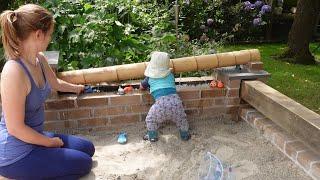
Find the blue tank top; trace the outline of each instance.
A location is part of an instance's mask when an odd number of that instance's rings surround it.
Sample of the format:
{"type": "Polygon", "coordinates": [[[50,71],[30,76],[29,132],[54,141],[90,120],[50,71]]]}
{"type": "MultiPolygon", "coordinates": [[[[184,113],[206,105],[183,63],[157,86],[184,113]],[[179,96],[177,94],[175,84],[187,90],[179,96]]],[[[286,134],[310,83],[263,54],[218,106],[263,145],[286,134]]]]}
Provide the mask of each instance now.
{"type": "MultiPolygon", "coordinates": [[[[41,134],[43,132],[44,114],[44,103],[49,94],[50,94],[51,88],[44,74],[43,68],[41,63],[41,69],[45,80],[45,84],[43,88],[39,88],[35,83],[30,73],[24,64],[21,60],[16,60],[23,68],[25,72],[30,79],[31,87],[30,93],[26,96],[25,107],[25,117],[24,121],[26,125],[37,131],[41,134]]],[[[12,164],[23,158],[29,154],[37,145],[30,144],[22,141],[9,134],[6,125],[4,114],[2,111],[0,126],[0,166],[4,166],[12,164]]]]}

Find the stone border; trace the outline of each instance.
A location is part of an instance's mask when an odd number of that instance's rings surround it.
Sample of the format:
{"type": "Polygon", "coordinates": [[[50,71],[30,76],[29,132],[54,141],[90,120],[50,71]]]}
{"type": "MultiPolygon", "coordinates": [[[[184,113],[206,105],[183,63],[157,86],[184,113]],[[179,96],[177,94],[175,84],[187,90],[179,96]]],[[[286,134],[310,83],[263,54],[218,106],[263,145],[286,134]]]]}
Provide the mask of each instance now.
{"type": "Polygon", "coordinates": [[[320,156],[315,153],[299,139],[290,135],[284,130],[278,126],[255,109],[251,107],[241,107],[239,110],[239,117],[243,120],[250,124],[252,127],[256,129],[268,140],[290,159],[301,168],[312,178],[316,180],[320,180],[320,156]]]}

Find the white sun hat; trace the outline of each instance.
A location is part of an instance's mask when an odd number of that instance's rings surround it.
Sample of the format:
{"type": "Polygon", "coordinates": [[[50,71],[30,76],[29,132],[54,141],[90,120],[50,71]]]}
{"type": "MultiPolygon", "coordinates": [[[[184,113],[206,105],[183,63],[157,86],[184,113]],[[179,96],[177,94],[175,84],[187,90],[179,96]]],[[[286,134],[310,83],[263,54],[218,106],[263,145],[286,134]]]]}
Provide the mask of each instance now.
{"type": "Polygon", "coordinates": [[[171,71],[169,67],[170,61],[169,55],[167,54],[168,53],[155,51],[151,53],[151,59],[145,71],[144,75],[151,78],[162,78],[168,76],[171,71]]]}

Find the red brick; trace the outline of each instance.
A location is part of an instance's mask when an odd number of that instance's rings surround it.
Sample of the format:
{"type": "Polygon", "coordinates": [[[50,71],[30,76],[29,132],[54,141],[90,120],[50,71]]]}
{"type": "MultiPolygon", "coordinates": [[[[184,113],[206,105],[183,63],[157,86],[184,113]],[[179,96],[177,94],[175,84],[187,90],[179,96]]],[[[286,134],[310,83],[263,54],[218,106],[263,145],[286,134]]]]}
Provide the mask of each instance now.
{"type": "Polygon", "coordinates": [[[223,89],[217,88],[213,88],[211,89],[207,89],[201,90],[201,98],[205,98],[220,97],[225,96],[226,92],[226,89],[222,88],[223,89]]]}
{"type": "Polygon", "coordinates": [[[78,121],[77,120],[73,120],[69,121],[65,120],[67,121],[63,121],[65,125],[65,128],[70,129],[77,129],[78,127],[78,121]]]}
{"type": "Polygon", "coordinates": [[[225,114],[224,117],[225,119],[237,122],[241,120],[238,114],[225,114]]]}
{"type": "Polygon", "coordinates": [[[224,78],[226,79],[222,79],[224,80],[222,81],[226,87],[231,88],[240,88],[241,79],[240,81],[240,79],[230,80],[228,78],[224,78]]]}
{"type": "Polygon", "coordinates": [[[226,96],[229,97],[239,97],[239,88],[228,88],[227,91],[226,96]]]}
{"type": "Polygon", "coordinates": [[[127,124],[128,123],[135,123],[140,121],[140,116],[139,114],[135,114],[133,115],[126,115],[116,116],[110,117],[111,125],[127,124]]]}
{"type": "Polygon", "coordinates": [[[67,111],[63,112],[60,112],[60,117],[62,120],[71,119],[87,118],[91,117],[91,112],[90,114],[91,110],[89,109],[74,109],[72,110],[67,111]]]}
{"type": "Polygon", "coordinates": [[[272,141],[270,142],[274,142],[274,138],[276,133],[282,133],[283,131],[283,130],[274,124],[275,125],[265,127],[264,134],[264,136],[268,139],[272,141]]]}
{"type": "Polygon", "coordinates": [[[220,97],[222,98],[217,98],[213,99],[215,100],[215,105],[225,105],[226,101],[225,103],[226,99],[225,97],[220,97]]]}
{"type": "Polygon", "coordinates": [[[253,112],[258,112],[253,108],[240,108],[240,109],[239,113],[241,118],[246,121],[248,121],[248,115],[252,113],[253,112]]]}
{"type": "Polygon", "coordinates": [[[311,173],[316,179],[320,179],[320,162],[313,164],[312,168],[311,169],[311,173]]]}
{"type": "Polygon", "coordinates": [[[200,99],[197,99],[193,100],[187,100],[183,101],[183,104],[185,109],[198,108],[200,107],[200,104],[201,100],[200,99]]]}
{"type": "Polygon", "coordinates": [[[215,105],[215,99],[211,98],[207,98],[209,99],[201,99],[200,102],[200,107],[198,108],[203,108],[216,106],[215,105]]]}
{"type": "Polygon", "coordinates": [[[84,99],[78,99],[77,102],[78,107],[89,107],[104,106],[108,105],[108,97],[88,97],[84,99]]]}
{"type": "Polygon", "coordinates": [[[218,72],[217,76],[217,80],[219,80],[225,83],[228,81],[229,81],[229,77],[225,74],[220,72],[218,72]]]}
{"type": "Polygon", "coordinates": [[[273,125],[271,120],[266,118],[260,118],[256,117],[255,119],[254,117],[254,124],[256,128],[262,132],[264,132],[266,128],[266,127],[271,126],[273,125]]]}
{"type": "Polygon", "coordinates": [[[228,87],[233,88],[240,88],[241,80],[237,79],[235,80],[229,80],[227,84],[228,87]]]}
{"type": "Polygon", "coordinates": [[[126,109],[125,106],[119,106],[113,107],[107,106],[109,107],[101,108],[97,108],[93,110],[94,112],[94,117],[99,117],[113,115],[120,115],[126,113],[126,109]]]}
{"type": "Polygon", "coordinates": [[[65,129],[65,123],[62,121],[47,121],[49,122],[45,122],[44,125],[45,130],[50,131],[57,130],[61,130],[65,129]]]}
{"type": "Polygon", "coordinates": [[[212,116],[216,116],[222,114],[220,113],[225,113],[225,107],[221,106],[222,107],[215,107],[207,108],[199,109],[199,113],[200,115],[205,117],[212,116]]]}
{"type": "Polygon", "coordinates": [[[199,99],[200,97],[200,91],[198,90],[180,90],[178,93],[181,99],[184,100],[195,99],[199,99]]]}
{"type": "Polygon", "coordinates": [[[188,118],[198,117],[199,116],[199,112],[198,109],[189,109],[185,110],[185,112],[188,118]]]}
{"type": "Polygon", "coordinates": [[[74,100],[69,99],[67,100],[58,100],[50,101],[46,102],[46,108],[47,110],[62,109],[66,109],[75,108],[74,100]]]}
{"type": "Polygon", "coordinates": [[[45,120],[48,121],[55,121],[60,119],[59,114],[58,112],[54,111],[45,111],[45,120]]]}
{"type": "Polygon", "coordinates": [[[153,98],[150,94],[146,93],[144,94],[142,94],[142,104],[152,105],[154,103],[154,99],[153,98]]]}
{"type": "Polygon", "coordinates": [[[131,113],[147,113],[149,111],[150,107],[149,105],[133,105],[128,107],[128,112],[131,113]]]}
{"type": "Polygon", "coordinates": [[[299,153],[297,158],[297,162],[302,166],[308,171],[310,169],[311,165],[311,163],[316,161],[320,161],[320,156],[316,154],[311,151],[304,151],[306,152],[301,152],[299,153]]]}
{"type": "Polygon", "coordinates": [[[116,96],[110,97],[110,104],[111,106],[122,105],[123,105],[140,104],[141,102],[141,95],[125,95],[121,96],[116,96]]]}
{"type": "Polygon", "coordinates": [[[226,114],[238,114],[239,110],[239,106],[224,106],[226,114]]]}
{"type": "Polygon", "coordinates": [[[110,131],[108,132],[113,131],[121,131],[121,129],[117,130],[113,127],[107,124],[106,126],[98,126],[94,127],[86,128],[86,131],[93,132],[102,132],[102,131],[106,132],[110,131]]]}
{"type": "Polygon", "coordinates": [[[215,99],[211,99],[213,98],[209,99],[199,99],[195,100],[183,101],[183,104],[186,109],[198,108],[211,107],[215,105],[215,99]]]}
{"type": "Polygon", "coordinates": [[[292,158],[295,159],[297,155],[298,151],[300,151],[308,149],[302,142],[298,141],[293,141],[295,142],[287,142],[285,146],[285,153],[292,158]]]}
{"type": "Polygon", "coordinates": [[[256,125],[254,124],[256,120],[257,120],[261,119],[266,118],[258,112],[256,111],[248,111],[246,117],[246,121],[250,124],[254,126],[256,125]]]}
{"type": "Polygon", "coordinates": [[[145,121],[147,116],[147,113],[141,113],[140,116],[140,121],[145,121]]]}
{"type": "Polygon", "coordinates": [[[240,98],[238,97],[230,97],[225,99],[226,103],[226,105],[239,105],[240,103],[240,98]]]}
{"type": "Polygon", "coordinates": [[[275,133],[274,137],[274,141],[275,145],[276,145],[282,150],[284,150],[284,146],[286,142],[291,141],[293,141],[297,139],[289,135],[284,132],[280,132],[282,133],[275,133]]]}
{"type": "Polygon", "coordinates": [[[104,126],[108,123],[108,119],[106,118],[93,118],[89,119],[86,119],[78,120],[79,128],[85,127],[89,127],[104,126]]]}

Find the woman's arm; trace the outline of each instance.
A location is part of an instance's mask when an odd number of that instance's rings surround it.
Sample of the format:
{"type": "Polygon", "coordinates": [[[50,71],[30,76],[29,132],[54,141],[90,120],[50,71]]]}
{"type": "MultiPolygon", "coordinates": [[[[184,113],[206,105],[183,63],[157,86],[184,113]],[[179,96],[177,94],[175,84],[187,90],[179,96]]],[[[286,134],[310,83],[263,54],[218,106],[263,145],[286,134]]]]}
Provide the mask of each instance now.
{"type": "Polygon", "coordinates": [[[58,91],[65,92],[73,92],[78,94],[82,92],[84,90],[84,86],[82,85],[77,85],[69,83],[57,78],[55,74],[48,63],[47,58],[42,54],[44,53],[39,53],[38,56],[38,58],[42,64],[44,69],[45,75],[50,84],[52,88],[58,91]]]}
{"type": "Polygon", "coordinates": [[[1,76],[1,91],[2,107],[4,114],[8,131],[8,133],[21,140],[27,143],[43,146],[50,147],[61,147],[64,143],[58,138],[50,138],[43,135],[34,130],[28,126],[24,123],[25,113],[25,101],[29,90],[28,86],[26,82],[26,77],[21,67],[18,63],[13,61],[10,61],[5,64],[1,76]]]}

